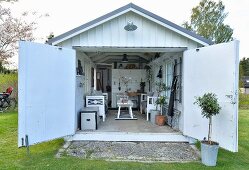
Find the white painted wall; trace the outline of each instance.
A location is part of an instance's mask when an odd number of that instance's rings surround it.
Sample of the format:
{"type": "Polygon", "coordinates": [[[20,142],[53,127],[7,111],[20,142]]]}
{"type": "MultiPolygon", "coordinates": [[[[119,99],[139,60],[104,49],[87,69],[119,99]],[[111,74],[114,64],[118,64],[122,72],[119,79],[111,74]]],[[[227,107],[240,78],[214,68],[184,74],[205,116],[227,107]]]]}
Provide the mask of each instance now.
{"type": "Polygon", "coordinates": [[[124,14],[111,20],[97,26],[91,29],[64,41],[58,44],[60,46],[72,48],[70,47],[74,46],[110,46],[133,47],[182,47],[195,48],[201,46],[198,43],[185,37],[162,26],[150,20],[135,13],[130,11],[130,12],[124,14]],[[138,28],[134,31],[128,31],[124,30],[124,27],[130,19],[138,28]]]}
{"type": "Polygon", "coordinates": [[[79,51],[77,51],[77,59],[80,59],[81,60],[82,68],[83,66],[84,78],[84,95],[88,93],[90,93],[92,87],[91,86],[91,67],[96,68],[95,64],[91,61],[89,57],[84,53],[79,51]]]}
{"type": "MultiPolygon", "coordinates": [[[[126,91],[126,87],[123,82],[122,83],[121,77],[124,77],[131,78],[131,80],[128,84],[128,88],[129,88],[131,92],[135,92],[140,89],[140,85],[141,79],[145,80],[146,78],[146,70],[144,69],[112,69],[112,92],[117,93],[121,93],[126,91]],[[118,88],[119,84],[118,84],[120,79],[121,89],[119,92],[118,88]]],[[[146,85],[147,87],[147,82],[146,85]]]]}
{"type": "MultiPolygon", "coordinates": [[[[131,81],[129,81],[128,86],[129,92],[136,92],[140,89],[140,85],[141,79],[146,80],[146,70],[144,69],[112,69],[112,107],[116,107],[116,94],[118,93],[122,93],[126,91],[126,87],[122,81],[121,77],[124,77],[131,78],[131,81]],[[120,81],[121,89],[119,92],[118,86],[119,88],[119,83],[120,81]]],[[[147,88],[148,84],[146,81],[146,86],[147,88]]]]}
{"type": "Polygon", "coordinates": [[[84,97],[84,76],[80,75],[77,75],[76,78],[76,88],[75,86],[76,92],[75,97],[76,97],[75,101],[75,105],[77,118],[77,129],[80,125],[80,111],[82,111],[84,106],[84,100],[85,102],[84,97]]]}
{"type": "MultiPolygon", "coordinates": [[[[166,85],[171,87],[173,75],[173,68],[175,60],[176,59],[178,64],[181,61],[180,60],[180,56],[181,58],[183,54],[182,52],[179,52],[175,53],[166,53],[162,54],[160,58],[157,59],[150,63],[151,68],[152,66],[153,78],[153,82],[157,82],[160,81],[159,78],[156,77],[158,73],[160,65],[161,66],[163,66],[162,68],[163,72],[163,76],[162,81],[166,83],[166,85]]],[[[175,115],[175,117],[173,119],[173,124],[177,126],[173,127],[173,128],[183,131],[183,112],[182,101],[180,101],[176,100],[174,104],[175,104],[175,109],[179,110],[181,112],[180,115],[175,115]]],[[[180,73],[180,66],[178,65],[177,68],[177,73],[175,74],[179,75],[180,73]]],[[[155,87],[152,83],[152,92],[155,92],[155,87]]],[[[167,95],[169,99],[170,96],[170,91],[169,90],[167,95]]],[[[177,93],[177,98],[179,98],[179,96],[177,93]]],[[[181,79],[178,79],[178,84],[180,80],[181,79]]]]}

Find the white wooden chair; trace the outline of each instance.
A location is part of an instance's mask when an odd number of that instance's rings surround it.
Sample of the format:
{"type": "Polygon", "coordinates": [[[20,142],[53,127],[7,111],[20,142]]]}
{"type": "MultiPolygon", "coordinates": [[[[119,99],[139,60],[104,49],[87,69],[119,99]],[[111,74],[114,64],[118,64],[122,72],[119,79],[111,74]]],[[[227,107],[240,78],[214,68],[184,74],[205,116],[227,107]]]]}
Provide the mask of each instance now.
{"type": "Polygon", "coordinates": [[[147,112],[146,110],[147,117],[147,121],[149,121],[149,116],[150,110],[155,110],[156,108],[156,104],[155,103],[158,97],[151,96],[147,96],[147,110],[146,108],[147,112]]]}
{"type": "Polygon", "coordinates": [[[144,111],[146,114],[147,110],[146,107],[147,109],[147,94],[141,94],[140,99],[140,113],[142,114],[144,111]]]}

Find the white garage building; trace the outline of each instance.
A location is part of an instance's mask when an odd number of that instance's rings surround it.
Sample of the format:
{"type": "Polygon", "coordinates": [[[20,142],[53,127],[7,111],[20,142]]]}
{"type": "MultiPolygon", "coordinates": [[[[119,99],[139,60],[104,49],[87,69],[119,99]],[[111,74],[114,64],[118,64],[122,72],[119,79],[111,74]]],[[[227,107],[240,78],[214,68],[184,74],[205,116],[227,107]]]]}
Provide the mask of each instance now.
{"type": "Polygon", "coordinates": [[[231,151],[238,151],[238,88],[239,42],[235,41],[215,45],[210,41],[136,5],[131,3],[49,40],[48,44],[41,44],[29,42],[20,42],[19,59],[19,117],[18,146],[26,145],[25,138],[32,144],[57,138],[67,136],[72,140],[146,141],[189,141],[193,138],[202,140],[207,135],[208,127],[208,121],[201,116],[199,108],[193,104],[195,97],[208,92],[213,92],[217,94],[222,109],[220,114],[214,117],[212,138],[220,143],[220,146],[231,151]],[[113,132],[94,132],[78,133],[79,112],[84,106],[86,94],[90,93],[92,89],[100,90],[108,93],[111,108],[116,108],[116,95],[127,90],[133,92],[140,88],[140,82],[146,82],[145,91],[148,93],[154,91],[154,87],[147,81],[146,66],[150,66],[152,71],[151,83],[156,81],[156,76],[161,65],[163,72],[163,80],[169,87],[172,81],[174,64],[176,67],[176,73],[178,77],[178,85],[174,107],[180,114],[173,118],[177,122],[174,127],[178,132],[171,133],[113,132]],[[132,78],[128,88],[119,79],[128,75],[132,78]],[[111,90],[106,90],[106,86],[111,87],[111,90]],[[129,61],[124,63],[124,58],[129,61]]]}

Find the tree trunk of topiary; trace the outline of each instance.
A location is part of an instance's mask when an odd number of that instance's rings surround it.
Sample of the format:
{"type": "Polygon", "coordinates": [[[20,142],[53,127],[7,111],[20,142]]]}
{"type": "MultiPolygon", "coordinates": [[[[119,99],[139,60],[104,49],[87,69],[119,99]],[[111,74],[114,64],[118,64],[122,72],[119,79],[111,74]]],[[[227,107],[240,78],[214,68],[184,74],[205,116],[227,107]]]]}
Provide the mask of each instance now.
{"type": "Polygon", "coordinates": [[[210,116],[209,119],[209,124],[208,137],[208,143],[211,144],[211,140],[212,126],[212,116],[210,116]]]}
{"type": "Polygon", "coordinates": [[[160,115],[164,115],[162,113],[162,105],[160,105],[160,115]]]}

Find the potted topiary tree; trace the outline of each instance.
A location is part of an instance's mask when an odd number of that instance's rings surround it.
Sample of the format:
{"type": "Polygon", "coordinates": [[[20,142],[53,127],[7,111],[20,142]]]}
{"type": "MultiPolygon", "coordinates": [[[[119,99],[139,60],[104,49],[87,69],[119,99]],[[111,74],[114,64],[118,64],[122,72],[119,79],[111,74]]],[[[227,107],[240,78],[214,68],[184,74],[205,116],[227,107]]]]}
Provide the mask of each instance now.
{"type": "Polygon", "coordinates": [[[218,151],[219,145],[218,143],[211,140],[212,124],[212,116],[219,114],[219,112],[221,109],[221,108],[218,103],[218,100],[216,94],[212,93],[206,93],[202,96],[196,97],[196,101],[193,103],[196,104],[200,107],[202,111],[201,113],[205,118],[209,119],[208,138],[208,140],[205,140],[201,141],[201,153],[202,163],[208,166],[216,166],[218,151]]]}
{"type": "Polygon", "coordinates": [[[157,125],[161,126],[165,125],[166,121],[166,117],[167,116],[163,115],[162,108],[165,103],[166,105],[166,96],[163,94],[161,93],[167,90],[166,84],[160,81],[161,82],[156,82],[156,89],[158,96],[156,101],[155,102],[156,106],[156,110],[158,110],[158,104],[160,107],[160,112],[159,112],[160,114],[155,115],[155,121],[157,125]]]}
{"type": "Polygon", "coordinates": [[[165,125],[166,121],[166,117],[167,116],[163,115],[162,108],[165,103],[166,105],[166,96],[159,96],[155,103],[160,106],[160,114],[156,115],[155,120],[157,125],[161,126],[165,125]]]}
{"type": "MultiPolygon", "coordinates": [[[[166,87],[166,84],[160,81],[161,82],[157,82],[153,83],[155,86],[155,90],[157,95],[156,97],[156,101],[154,103],[156,107],[155,109],[150,110],[150,120],[153,124],[157,124],[156,121],[157,114],[158,115],[163,115],[161,114],[160,114],[160,110],[158,109],[158,105],[160,105],[160,104],[159,100],[160,102],[160,97],[162,92],[165,91],[166,87]]],[[[163,101],[163,98],[161,98],[162,99],[161,102],[163,101]]]]}

